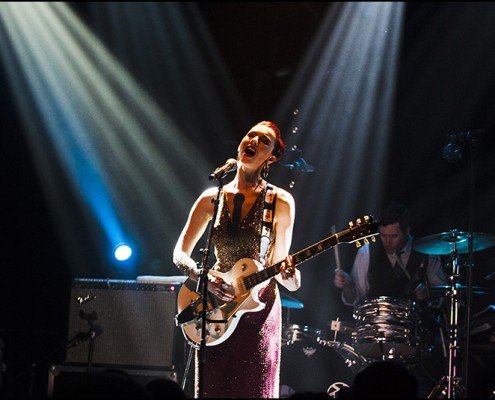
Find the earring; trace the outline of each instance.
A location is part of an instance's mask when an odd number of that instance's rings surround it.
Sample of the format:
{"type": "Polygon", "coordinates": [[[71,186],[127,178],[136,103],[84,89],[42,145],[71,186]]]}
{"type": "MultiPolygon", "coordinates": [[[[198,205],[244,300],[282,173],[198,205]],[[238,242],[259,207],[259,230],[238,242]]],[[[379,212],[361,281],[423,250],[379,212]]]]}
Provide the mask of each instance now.
{"type": "Polygon", "coordinates": [[[266,180],[268,176],[270,171],[269,170],[269,164],[267,163],[265,163],[262,168],[261,175],[262,178],[266,180]]]}

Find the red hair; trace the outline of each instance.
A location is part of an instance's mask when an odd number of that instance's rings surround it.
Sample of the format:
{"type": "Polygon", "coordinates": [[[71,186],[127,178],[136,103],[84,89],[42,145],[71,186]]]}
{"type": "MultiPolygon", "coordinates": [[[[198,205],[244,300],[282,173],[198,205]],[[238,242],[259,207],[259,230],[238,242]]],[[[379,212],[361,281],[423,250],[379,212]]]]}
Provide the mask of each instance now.
{"type": "Polygon", "coordinates": [[[279,127],[274,123],[270,121],[262,121],[256,124],[257,125],[261,125],[266,126],[272,130],[275,134],[276,140],[275,146],[272,152],[272,153],[276,158],[277,160],[281,158],[284,154],[285,150],[285,145],[281,137],[281,133],[279,127]]]}

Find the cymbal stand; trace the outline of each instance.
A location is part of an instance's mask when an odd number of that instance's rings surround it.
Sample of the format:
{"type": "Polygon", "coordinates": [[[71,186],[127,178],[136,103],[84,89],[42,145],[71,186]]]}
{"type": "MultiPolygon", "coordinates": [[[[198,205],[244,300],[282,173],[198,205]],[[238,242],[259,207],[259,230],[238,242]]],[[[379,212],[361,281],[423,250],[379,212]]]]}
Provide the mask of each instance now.
{"type": "Polygon", "coordinates": [[[448,294],[450,300],[449,304],[450,308],[448,330],[448,368],[447,375],[442,378],[429,395],[428,398],[444,397],[439,395],[446,395],[448,399],[461,397],[465,392],[462,377],[460,376],[461,356],[460,358],[461,350],[459,332],[459,310],[460,306],[458,289],[459,267],[459,262],[455,240],[457,230],[452,230],[453,244],[453,250],[451,254],[452,272],[449,277],[450,283],[450,288],[448,294]]]}

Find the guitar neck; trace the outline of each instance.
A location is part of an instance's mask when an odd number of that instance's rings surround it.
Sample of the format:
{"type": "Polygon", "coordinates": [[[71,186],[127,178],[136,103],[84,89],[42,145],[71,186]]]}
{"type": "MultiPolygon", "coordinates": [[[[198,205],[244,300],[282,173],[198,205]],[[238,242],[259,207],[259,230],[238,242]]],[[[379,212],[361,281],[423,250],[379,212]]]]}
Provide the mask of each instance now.
{"type": "MultiPolygon", "coordinates": [[[[357,242],[359,245],[359,239],[364,239],[367,244],[367,237],[372,237],[378,234],[377,227],[382,222],[373,221],[373,217],[364,216],[364,224],[359,218],[356,225],[350,222],[348,228],[306,248],[293,254],[292,258],[294,266],[297,266],[304,262],[329,249],[340,243],[350,243],[357,242]]],[[[249,289],[273,277],[279,273],[282,264],[284,260],[262,270],[245,277],[244,280],[245,287],[249,289]]]]}
{"type": "Polygon", "coordinates": [[[292,255],[293,261],[295,266],[299,265],[307,261],[325,251],[328,250],[339,243],[338,234],[336,234],[331,236],[292,255]]]}
{"type": "MultiPolygon", "coordinates": [[[[334,246],[339,243],[337,233],[319,242],[293,254],[292,257],[294,266],[297,266],[334,246]]],[[[269,267],[248,276],[244,278],[245,286],[249,289],[277,275],[280,271],[283,261],[281,261],[269,267]]]]}

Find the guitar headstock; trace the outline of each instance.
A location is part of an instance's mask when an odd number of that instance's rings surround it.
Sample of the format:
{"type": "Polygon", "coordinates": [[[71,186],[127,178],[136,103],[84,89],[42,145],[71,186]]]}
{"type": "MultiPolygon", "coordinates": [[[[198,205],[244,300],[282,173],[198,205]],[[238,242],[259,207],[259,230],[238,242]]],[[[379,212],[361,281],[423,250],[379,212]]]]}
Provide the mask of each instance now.
{"type": "Polygon", "coordinates": [[[378,221],[374,221],[374,217],[365,215],[362,219],[358,218],[355,222],[351,221],[349,223],[349,228],[345,230],[339,234],[339,241],[342,242],[352,243],[356,242],[356,248],[361,246],[360,240],[362,240],[364,244],[369,244],[368,238],[370,238],[372,242],[375,242],[376,240],[375,236],[378,235],[378,226],[382,223],[378,221]]]}

